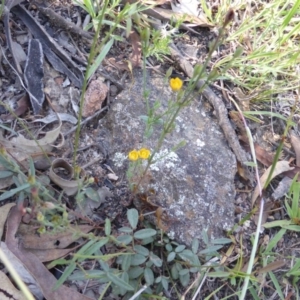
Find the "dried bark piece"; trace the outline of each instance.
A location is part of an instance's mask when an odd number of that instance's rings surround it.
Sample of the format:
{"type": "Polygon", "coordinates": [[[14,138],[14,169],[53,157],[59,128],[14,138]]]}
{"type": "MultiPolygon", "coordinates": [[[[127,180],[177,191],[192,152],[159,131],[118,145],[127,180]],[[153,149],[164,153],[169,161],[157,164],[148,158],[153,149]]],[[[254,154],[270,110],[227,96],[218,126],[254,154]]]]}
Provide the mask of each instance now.
{"type": "Polygon", "coordinates": [[[108,88],[105,83],[104,84],[100,78],[98,78],[98,79],[91,82],[85,94],[84,101],[84,103],[82,115],[84,117],[92,116],[95,112],[101,108],[102,104],[106,97],[108,92],[108,88]]]}
{"type": "Polygon", "coordinates": [[[44,76],[43,63],[44,59],[42,45],[38,39],[31,39],[29,42],[28,51],[28,55],[25,67],[24,74],[24,78],[28,89],[31,103],[33,111],[35,115],[39,114],[45,99],[44,93],[43,88],[44,90],[43,80],[44,76]]]}
{"type": "Polygon", "coordinates": [[[83,77],[82,71],[80,69],[70,58],[70,57],[57,43],[45,30],[41,24],[37,22],[36,18],[33,18],[29,11],[21,5],[13,7],[12,11],[28,28],[35,38],[41,42],[43,48],[44,54],[48,60],[55,70],[64,74],[69,78],[76,87],[80,88],[82,87],[83,77]]]}

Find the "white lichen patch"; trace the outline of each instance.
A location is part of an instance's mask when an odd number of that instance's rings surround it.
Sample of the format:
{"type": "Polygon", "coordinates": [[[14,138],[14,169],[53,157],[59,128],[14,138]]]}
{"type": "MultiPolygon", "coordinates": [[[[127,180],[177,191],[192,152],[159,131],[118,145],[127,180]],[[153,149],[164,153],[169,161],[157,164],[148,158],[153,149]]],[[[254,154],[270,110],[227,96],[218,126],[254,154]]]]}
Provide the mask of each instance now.
{"type": "Polygon", "coordinates": [[[184,212],[178,208],[175,210],[174,211],[175,216],[179,217],[184,215],[184,212]]]}
{"type": "Polygon", "coordinates": [[[184,204],[184,202],[186,198],[184,195],[179,195],[178,205],[179,204],[184,204]]]}
{"type": "Polygon", "coordinates": [[[140,122],[135,120],[131,120],[130,125],[131,128],[140,128],[140,122]]]}
{"type": "Polygon", "coordinates": [[[222,223],[222,226],[223,230],[227,231],[232,229],[232,225],[228,224],[226,221],[222,223]]]}
{"type": "Polygon", "coordinates": [[[202,147],[205,146],[205,142],[204,142],[199,139],[196,140],[196,144],[198,147],[202,147]]]}
{"type": "Polygon", "coordinates": [[[177,116],[179,117],[176,118],[176,122],[177,121],[180,123],[184,122],[183,121],[182,117],[177,116]]]}
{"type": "Polygon", "coordinates": [[[112,109],[115,111],[120,112],[123,110],[123,105],[121,103],[117,103],[112,109]]]}
{"type": "Polygon", "coordinates": [[[168,233],[167,234],[170,239],[174,239],[175,236],[175,232],[173,231],[171,231],[168,233]]]}
{"type": "Polygon", "coordinates": [[[211,203],[209,207],[209,212],[211,213],[215,212],[216,208],[216,204],[215,203],[211,203]]]}
{"type": "Polygon", "coordinates": [[[154,159],[155,163],[150,166],[150,170],[154,171],[158,171],[161,169],[167,168],[168,169],[172,169],[178,166],[180,162],[181,161],[176,153],[171,151],[170,153],[167,149],[164,150],[162,150],[155,154],[154,159]]]}
{"type": "Polygon", "coordinates": [[[112,160],[114,163],[116,167],[122,167],[122,166],[124,162],[127,158],[128,157],[124,154],[120,152],[116,152],[112,158],[112,160]]]}
{"type": "Polygon", "coordinates": [[[176,123],[175,128],[176,133],[179,133],[181,129],[180,125],[178,123],[177,125],[176,123]]]}

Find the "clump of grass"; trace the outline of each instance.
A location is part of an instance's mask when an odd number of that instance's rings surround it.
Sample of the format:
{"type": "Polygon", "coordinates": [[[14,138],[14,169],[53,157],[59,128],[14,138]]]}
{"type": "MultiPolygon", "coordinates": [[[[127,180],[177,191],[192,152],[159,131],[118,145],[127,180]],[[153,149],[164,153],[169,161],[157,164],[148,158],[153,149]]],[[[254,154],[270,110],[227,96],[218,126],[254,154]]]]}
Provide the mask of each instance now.
{"type": "MultiPolygon", "coordinates": [[[[266,2],[264,1],[259,1],[254,4],[247,3],[241,4],[236,8],[236,21],[229,32],[225,44],[230,45],[234,52],[235,47],[240,46],[244,49],[243,54],[231,62],[231,68],[224,73],[225,78],[242,87],[247,91],[260,91],[256,99],[261,99],[270,100],[270,95],[281,93],[285,91],[294,91],[299,85],[299,74],[298,65],[300,61],[299,45],[298,38],[300,31],[299,20],[299,0],[293,3],[280,0],[266,2]]],[[[222,71],[233,55],[230,50],[225,57],[221,58],[215,63],[215,67],[222,71]]]]}

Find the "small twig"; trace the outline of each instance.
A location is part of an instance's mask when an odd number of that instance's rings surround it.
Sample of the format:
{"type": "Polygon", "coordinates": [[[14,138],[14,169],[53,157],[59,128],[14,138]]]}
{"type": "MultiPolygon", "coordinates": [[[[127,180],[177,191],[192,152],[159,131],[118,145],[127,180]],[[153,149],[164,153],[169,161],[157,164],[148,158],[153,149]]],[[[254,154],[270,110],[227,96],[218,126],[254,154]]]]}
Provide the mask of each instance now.
{"type": "MultiPolygon", "coordinates": [[[[84,287],[82,291],[82,294],[85,294],[86,290],[91,279],[89,278],[88,278],[84,287]]],[[[96,260],[93,262],[92,268],[89,270],[93,270],[95,268],[96,260]]]]}
{"type": "Polygon", "coordinates": [[[144,285],[139,291],[132,296],[129,300],[133,300],[137,298],[146,288],[147,290],[147,285],[144,285]]]}
{"type": "Polygon", "coordinates": [[[101,159],[103,158],[100,156],[98,156],[98,157],[91,161],[81,167],[83,169],[85,169],[90,166],[93,165],[101,159]]]}
{"type": "MultiPolygon", "coordinates": [[[[101,113],[107,109],[109,108],[106,105],[105,107],[101,109],[101,110],[97,112],[93,115],[85,119],[85,120],[81,122],[80,126],[83,126],[84,125],[91,120],[96,117],[101,113]]],[[[65,137],[74,132],[75,130],[76,132],[77,126],[75,126],[72,128],[67,132],[62,135],[65,137]]]]}
{"type": "MultiPolygon", "coordinates": [[[[192,300],[195,300],[197,296],[200,292],[201,288],[202,287],[204,282],[205,282],[207,275],[210,269],[209,267],[205,272],[205,273],[198,288],[193,297],[192,300]]],[[[211,266],[213,262],[214,263],[220,259],[217,257],[215,257],[211,259],[202,266],[211,266]]]]}
{"type": "MultiPolygon", "coordinates": [[[[194,281],[192,283],[187,289],[181,297],[181,300],[185,299],[185,298],[188,293],[194,286],[200,278],[201,277],[201,273],[199,272],[198,272],[196,277],[194,281]]],[[[197,296],[197,293],[196,294],[197,296]]]]}
{"type": "Polygon", "coordinates": [[[64,18],[51,9],[47,7],[47,5],[45,2],[41,3],[37,1],[32,1],[36,6],[41,13],[48,17],[50,22],[56,26],[60,27],[63,30],[67,30],[65,31],[70,32],[82,38],[83,38],[89,42],[93,39],[93,36],[89,33],[80,28],[80,27],[69,21],[68,21],[64,18]]]}

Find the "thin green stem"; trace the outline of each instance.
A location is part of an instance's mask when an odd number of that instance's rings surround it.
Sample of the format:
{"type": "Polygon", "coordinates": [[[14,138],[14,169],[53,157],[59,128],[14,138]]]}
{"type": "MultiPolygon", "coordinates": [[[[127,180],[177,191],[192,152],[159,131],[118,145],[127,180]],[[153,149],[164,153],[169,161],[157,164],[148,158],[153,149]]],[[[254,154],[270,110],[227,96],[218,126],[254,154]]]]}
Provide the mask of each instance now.
{"type": "MultiPolygon", "coordinates": [[[[97,54],[97,43],[99,34],[102,27],[104,16],[108,6],[109,0],[105,0],[103,8],[97,25],[97,29],[95,34],[93,40],[90,53],[88,59],[88,63],[84,78],[81,96],[80,99],[80,104],[78,118],[78,125],[76,129],[74,145],[73,162],[73,167],[77,166],[76,165],[76,160],[77,152],[79,144],[79,140],[81,127],[80,125],[82,120],[82,115],[84,100],[84,98],[87,87],[89,77],[89,71],[92,65],[94,59],[97,54]]],[[[108,38],[108,34],[100,45],[102,47],[108,38]]]]}

